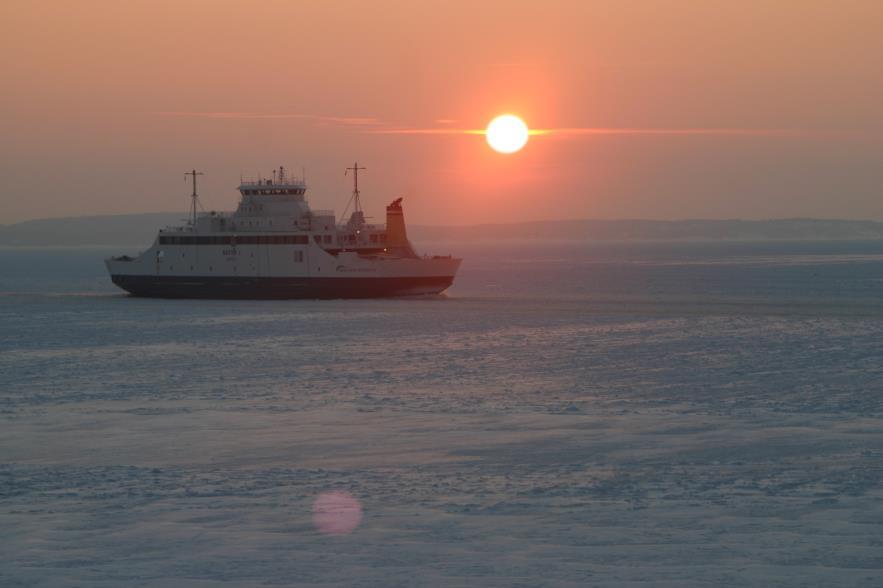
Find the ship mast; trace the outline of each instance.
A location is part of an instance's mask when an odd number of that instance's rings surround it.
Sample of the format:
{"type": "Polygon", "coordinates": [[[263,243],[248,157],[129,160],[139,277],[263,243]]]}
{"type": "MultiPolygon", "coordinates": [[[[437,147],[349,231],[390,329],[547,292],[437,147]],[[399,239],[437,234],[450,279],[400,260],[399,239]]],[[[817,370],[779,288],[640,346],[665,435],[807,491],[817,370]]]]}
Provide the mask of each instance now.
{"type": "Polygon", "coordinates": [[[197,176],[205,174],[202,172],[198,172],[194,169],[189,172],[185,172],[185,176],[192,176],[192,181],[193,191],[191,196],[192,200],[191,205],[191,225],[194,232],[196,231],[197,209],[198,200],[197,189],[197,176]]]}
{"type": "Polygon", "coordinates": [[[348,171],[354,171],[354,187],[353,194],[354,208],[354,212],[361,212],[360,198],[360,194],[358,186],[358,174],[359,170],[366,170],[367,168],[363,167],[359,167],[357,161],[352,168],[346,168],[345,175],[347,175],[348,171]]]}

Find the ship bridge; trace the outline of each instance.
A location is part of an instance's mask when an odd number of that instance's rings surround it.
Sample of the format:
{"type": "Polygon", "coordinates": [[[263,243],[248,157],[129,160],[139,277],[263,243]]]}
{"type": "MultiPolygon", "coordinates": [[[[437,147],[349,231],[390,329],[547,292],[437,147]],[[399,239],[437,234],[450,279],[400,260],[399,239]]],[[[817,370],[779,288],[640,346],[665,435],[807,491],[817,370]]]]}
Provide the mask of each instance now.
{"type": "Polygon", "coordinates": [[[273,179],[260,179],[248,181],[241,181],[238,189],[242,197],[234,216],[255,217],[301,217],[309,214],[310,210],[305,198],[307,187],[303,179],[288,178],[284,167],[280,166],[277,170],[273,170],[273,179]]]}

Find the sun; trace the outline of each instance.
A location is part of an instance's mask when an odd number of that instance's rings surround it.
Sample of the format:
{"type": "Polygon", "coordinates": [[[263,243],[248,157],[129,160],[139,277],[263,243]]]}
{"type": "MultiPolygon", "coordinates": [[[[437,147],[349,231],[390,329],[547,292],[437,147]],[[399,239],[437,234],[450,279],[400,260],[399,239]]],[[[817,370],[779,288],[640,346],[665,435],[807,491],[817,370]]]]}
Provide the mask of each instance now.
{"type": "Polygon", "coordinates": [[[528,139],[529,133],[528,128],[524,121],[515,115],[505,114],[496,117],[489,124],[486,130],[486,138],[488,143],[495,151],[506,154],[513,153],[523,148],[528,139]]]}

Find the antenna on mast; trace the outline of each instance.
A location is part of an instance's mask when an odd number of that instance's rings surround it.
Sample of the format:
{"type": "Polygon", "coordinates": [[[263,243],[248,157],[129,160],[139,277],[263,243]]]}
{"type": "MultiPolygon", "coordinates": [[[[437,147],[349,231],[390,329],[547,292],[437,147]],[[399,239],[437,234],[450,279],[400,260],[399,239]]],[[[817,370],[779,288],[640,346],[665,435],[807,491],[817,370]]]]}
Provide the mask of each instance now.
{"type": "Polygon", "coordinates": [[[354,171],[354,187],[353,194],[354,208],[354,212],[361,212],[360,199],[360,194],[358,186],[358,174],[359,170],[366,170],[367,168],[363,167],[359,167],[357,161],[352,168],[346,168],[345,175],[347,175],[350,170],[354,171]]]}
{"type": "Polygon", "coordinates": [[[198,200],[197,189],[197,176],[205,174],[201,172],[197,172],[194,168],[191,172],[185,172],[185,176],[192,176],[192,181],[193,191],[191,196],[192,200],[191,205],[191,226],[194,232],[196,231],[197,207],[198,200]]]}

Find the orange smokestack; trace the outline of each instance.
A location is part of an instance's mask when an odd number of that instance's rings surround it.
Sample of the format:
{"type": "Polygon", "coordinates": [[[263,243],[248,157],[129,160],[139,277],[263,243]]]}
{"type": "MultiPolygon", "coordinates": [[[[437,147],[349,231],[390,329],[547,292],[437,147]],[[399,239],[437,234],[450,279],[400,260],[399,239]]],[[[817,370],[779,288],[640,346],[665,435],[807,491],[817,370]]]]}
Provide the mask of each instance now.
{"type": "Polygon", "coordinates": [[[398,198],[385,208],[387,213],[386,225],[388,249],[409,257],[416,257],[407,236],[402,205],[402,198],[398,198]]]}

